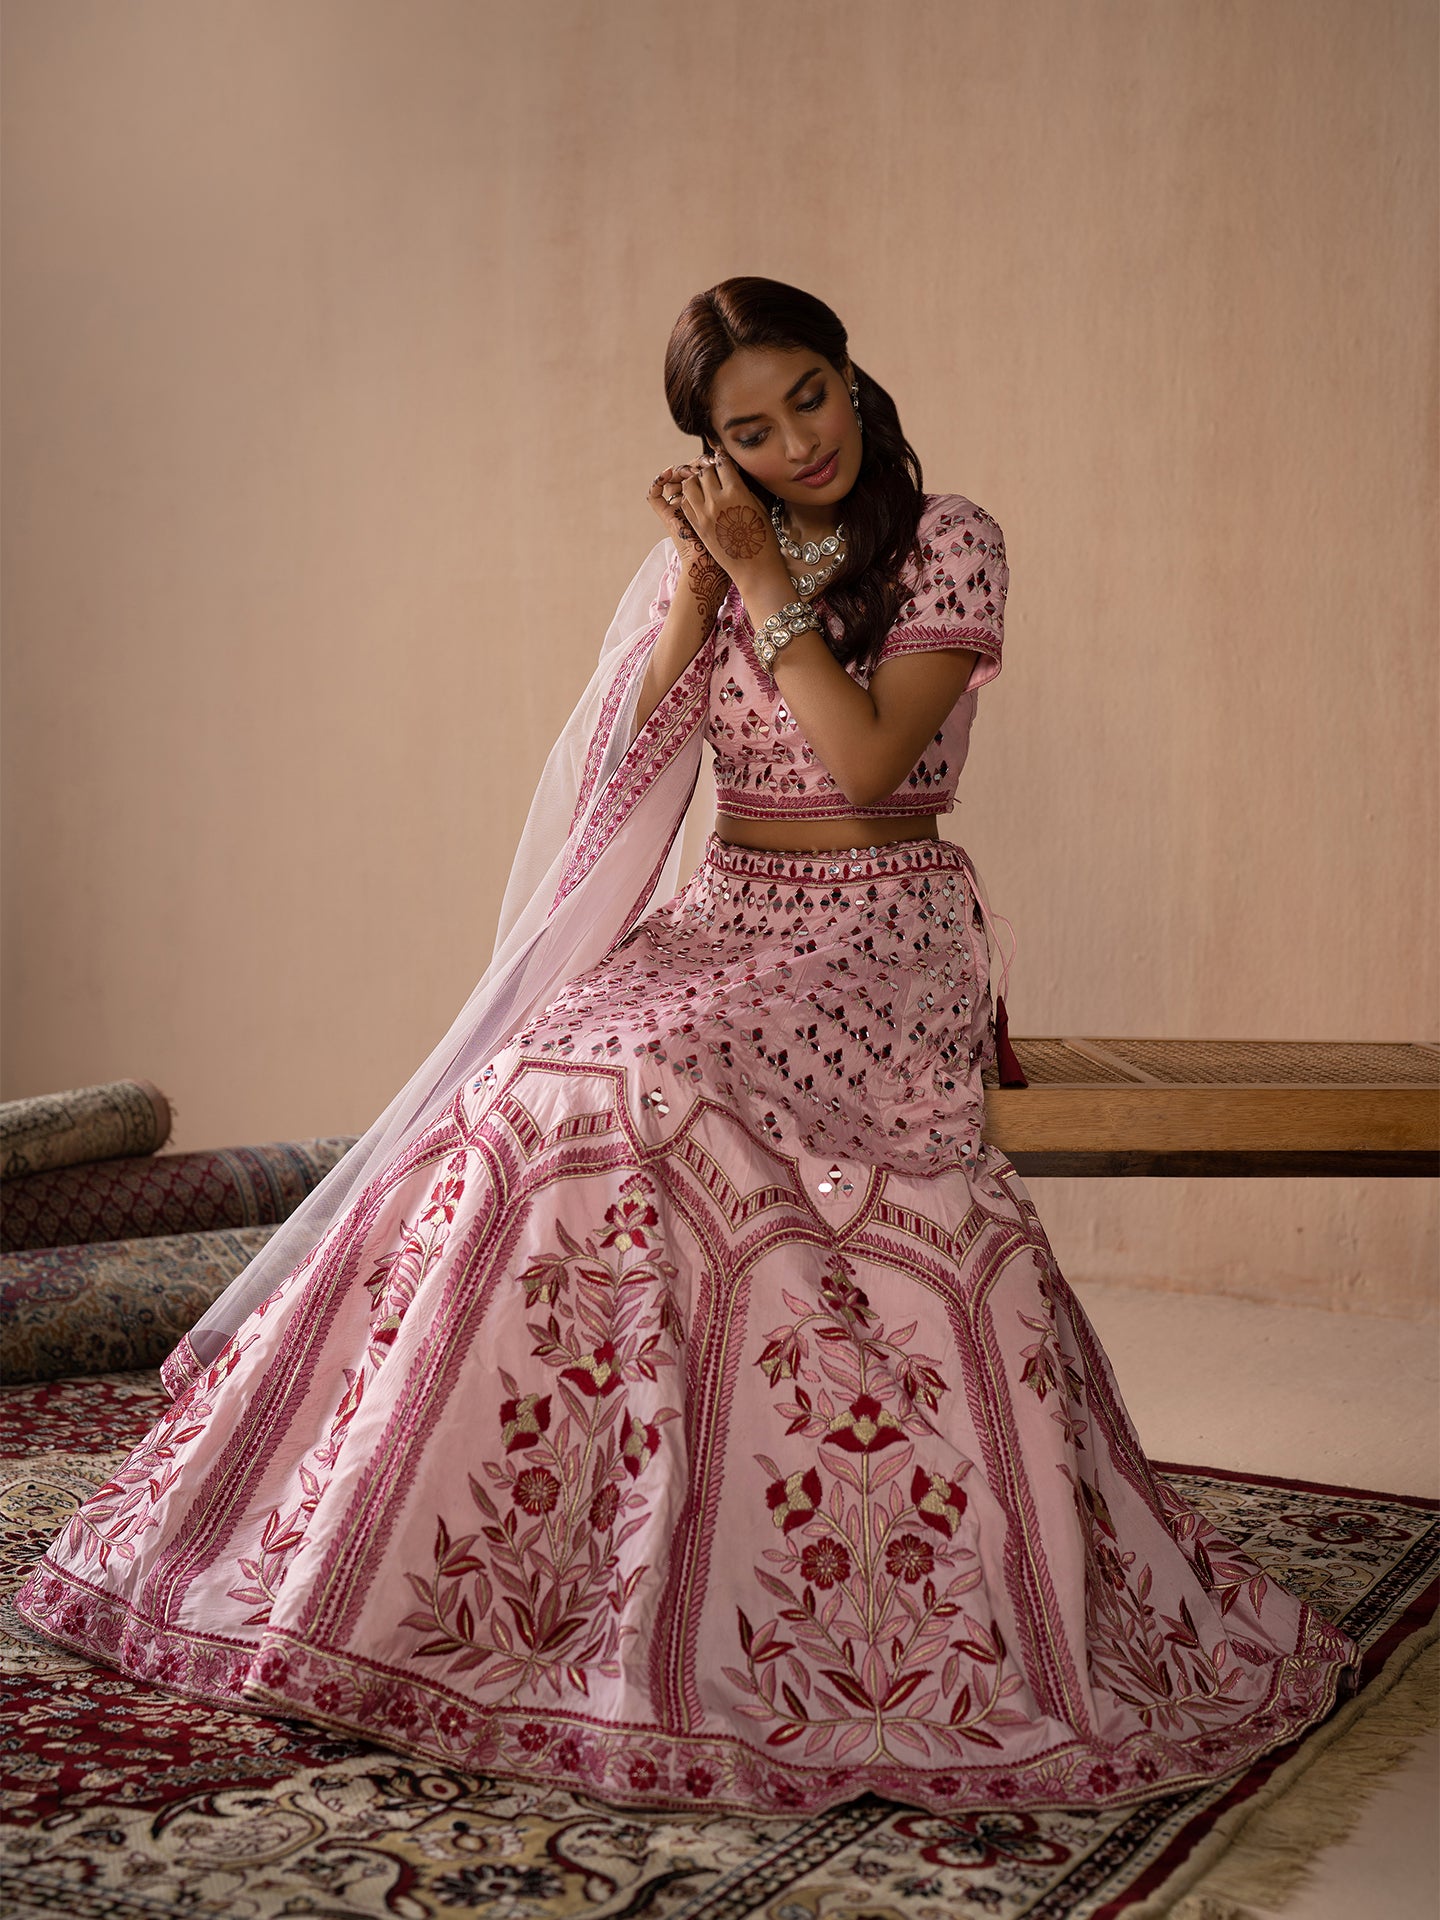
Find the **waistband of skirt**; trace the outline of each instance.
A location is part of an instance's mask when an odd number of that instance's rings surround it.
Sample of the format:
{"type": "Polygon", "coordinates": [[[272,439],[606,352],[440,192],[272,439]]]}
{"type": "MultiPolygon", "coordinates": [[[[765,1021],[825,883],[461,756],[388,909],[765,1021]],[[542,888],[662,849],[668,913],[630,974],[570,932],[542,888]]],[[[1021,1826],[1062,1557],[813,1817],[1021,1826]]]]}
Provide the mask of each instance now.
{"type": "Polygon", "coordinates": [[[717,871],[751,877],[820,885],[937,870],[972,872],[971,863],[963,847],[943,839],[917,838],[873,846],[827,850],[763,850],[744,847],[721,839],[712,831],[706,842],[701,860],[717,871]]]}

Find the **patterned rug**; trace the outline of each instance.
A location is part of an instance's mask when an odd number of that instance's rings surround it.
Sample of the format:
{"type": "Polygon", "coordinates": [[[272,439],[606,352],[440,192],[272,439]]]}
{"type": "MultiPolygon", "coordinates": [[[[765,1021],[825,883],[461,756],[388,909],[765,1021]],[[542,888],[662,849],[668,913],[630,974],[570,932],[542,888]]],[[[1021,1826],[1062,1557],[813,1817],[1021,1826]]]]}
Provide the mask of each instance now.
{"type": "Polygon", "coordinates": [[[156,1367],[277,1230],[272,1224],[18,1252],[0,1257],[0,1369],[7,1384],[56,1378],[81,1371],[98,1375],[121,1369],[156,1367]]]}
{"type": "MultiPolygon", "coordinates": [[[[36,1640],[7,1608],[21,1568],[148,1427],[165,1402],[148,1371],[13,1387],[0,1394],[0,1653],[7,1708],[4,1725],[7,1912],[17,1920],[260,1920],[301,1915],[337,1920],[556,1920],[559,1915],[611,1920],[931,1920],[1114,1920],[1146,1903],[1224,1813],[1240,1806],[1295,1756],[1284,1750],[1237,1779],[1109,1813],[997,1811],[939,1818],[870,1799],[803,1820],[627,1814],[576,1797],[460,1775],[279,1721],[195,1705],[91,1667],[36,1640]]],[[[1440,1529],[1435,1502],[1186,1467],[1165,1467],[1167,1477],[1250,1554],[1344,1627],[1366,1649],[1365,1685],[1416,1644],[1435,1605],[1440,1529]]]]}
{"type": "Polygon", "coordinates": [[[146,1079],[121,1081],[0,1103],[0,1178],[8,1179],[89,1161],[154,1153],[170,1136],[173,1112],[167,1096],[146,1079]]]}
{"type": "Polygon", "coordinates": [[[287,1218],[355,1142],[353,1136],[333,1136],[300,1141],[129,1157],[56,1168],[5,1180],[0,1225],[0,1250],[5,1253],[277,1223],[287,1218]]]}

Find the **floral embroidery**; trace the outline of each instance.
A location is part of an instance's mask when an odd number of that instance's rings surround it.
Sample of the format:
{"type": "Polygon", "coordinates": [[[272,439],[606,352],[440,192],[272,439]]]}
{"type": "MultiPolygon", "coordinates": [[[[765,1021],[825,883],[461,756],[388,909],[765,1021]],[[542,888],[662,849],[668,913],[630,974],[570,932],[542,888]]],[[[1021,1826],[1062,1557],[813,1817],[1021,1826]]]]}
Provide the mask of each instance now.
{"type": "Polygon", "coordinates": [[[932,1419],[949,1387],[933,1357],[913,1349],[916,1322],[886,1330],[846,1260],[838,1256],[818,1289],[818,1307],[784,1291],[793,1319],[772,1330],[756,1362],[773,1388],[793,1381],[793,1399],[776,1404],[790,1435],[803,1435],[816,1445],[816,1463],[785,1473],[769,1456],[755,1456],[769,1477],[765,1502],[787,1545],[763,1554],[776,1571],[756,1566],[756,1582],[782,1606],[758,1627],[738,1609],[739,1641],[746,1666],[724,1670],[746,1701],[738,1712],[767,1724],[769,1747],[803,1740],[805,1758],[827,1751],[836,1761],[863,1749],[866,1760],[909,1751],[927,1756],[1001,1746],[1000,1729],[1029,1722],[1003,1703],[1024,1685],[1020,1673],[1010,1670],[999,1624],[974,1618],[960,1602],[981,1580],[975,1550],[958,1536],[968,1502],[963,1485],[972,1463],[944,1475],[918,1462],[915,1442],[934,1443],[932,1419]]]}
{"type": "Polygon", "coordinates": [[[625,1564],[621,1549],[646,1526],[653,1502],[644,1478],[678,1409],[651,1405],[642,1413],[630,1398],[674,1365],[683,1330],[672,1286],[677,1270],[663,1255],[653,1183],[638,1173],[625,1180],[598,1233],[579,1241],[561,1223],[559,1251],[534,1258],[518,1278],[528,1307],[549,1307],[545,1319],[529,1323],[533,1355],[556,1376],[551,1392],[527,1391],[501,1368],[500,1459],[484,1461],[485,1483],[469,1474],[469,1492],[482,1520],[477,1530],[455,1536],[444,1518],[437,1517],[433,1575],[405,1574],[420,1605],[401,1624],[421,1636],[414,1656],[440,1662],[448,1674],[468,1673],[508,1697],[542,1683],[558,1696],[566,1685],[588,1695],[590,1673],[618,1677],[623,1641],[638,1631],[622,1615],[650,1563],[625,1564]]]}
{"type": "MultiPolygon", "coordinates": [[[[974,1157],[989,993],[966,856],[941,841],[827,859],[712,844],[690,884],[624,936],[467,1084],[418,1157],[395,1169],[284,1284],[52,1549],[15,1604],[66,1644],[204,1698],[322,1720],[450,1766],[657,1807],[701,1801],[774,1813],[833,1805],[864,1789],[962,1815],[937,1822],[925,1844],[1020,1860],[1030,1808],[1114,1805],[1230,1771],[1322,1716],[1355,1649],[1313,1609],[1360,1608],[1384,1553],[1337,1500],[1277,1489],[1241,1548],[1222,1535],[1226,1486],[1201,1479],[1192,1505],[1150,1471],[1019,1180],[1000,1155],[974,1157]],[[1340,1555],[1357,1585],[1338,1596],[1325,1569],[1340,1555]],[[204,1624],[184,1604],[204,1580],[204,1624]]],[[[1409,1512],[1386,1504],[1376,1524],[1403,1531],[1409,1512]]]]}
{"type": "Polygon", "coordinates": [[[401,1223],[399,1245],[376,1260],[364,1285],[371,1301],[370,1329],[362,1368],[342,1370],[345,1386],[324,1440],[297,1469],[300,1499],[284,1511],[277,1505],[269,1510],[261,1528],[258,1554],[238,1561],[245,1583],[227,1590],[227,1596],[256,1609],[245,1617],[244,1625],[264,1625],[269,1619],[290,1564],[301,1545],[343,1447],[345,1435],[362,1401],[366,1380],[384,1362],[419,1286],[442,1258],[465,1184],[466,1154],[453,1153],[412,1229],[401,1223]]]}
{"type": "MultiPolygon", "coordinates": [[[[214,1413],[217,1396],[245,1350],[259,1337],[255,1329],[247,1337],[230,1340],[210,1368],[179,1399],[170,1404],[122,1468],[73,1514],[63,1534],[65,1550],[80,1565],[103,1574],[112,1558],[122,1563],[134,1561],[141,1538],[160,1523],[154,1508],[180,1480],[184,1451],[203,1434],[214,1413]]],[[[274,1295],[251,1317],[259,1319],[273,1303],[274,1295]]]]}
{"type": "MultiPolygon", "coordinates": [[[[1231,1698],[1244,1684],[1242,1670],[1230,1662],[1231,1646],[1222,1636],[1208,1649],[1203,1645],[1187,1598],[1181,1593],[1175,1617],[1156,1613],[1150,1602],[1155,1577],[1148,1563],[1136,1568],[1136,1553],[1122,1548],[1107,1502],[1098,1487],[1063,1470],[1070,1479],[1087,1549],[1086,1585],[1087,1663],[1092,1680],[1133,1709],[1143,1725],[1175,1732],[1203,1727],[1207,1720],[1223,1721],[1233,1713],[1231,1698]]],[[[1263,1599],[1263,1580],[1253,1596],[1257,1610],[1263,1599]]]]}
{"type": "Polygon", "coordinates": [[[1022,1326],[1040,1336],[1020,1352],[1024,1363],[1020,1375],[1020,1385],[1029,1389],[1042,1404],[1054,1393],[1056,1401],[1049,1417],[1060,1425],[1068,1443],[1082,1449],[1088,1423],[1078,1416],[1084,1401],[1084,1379],[1079,1367],[1063,1348],[1056,1316],[1054,1297],[1042,1264],[1041,1299],[1044,1315],[1017,1313],[1022,1326]]]}

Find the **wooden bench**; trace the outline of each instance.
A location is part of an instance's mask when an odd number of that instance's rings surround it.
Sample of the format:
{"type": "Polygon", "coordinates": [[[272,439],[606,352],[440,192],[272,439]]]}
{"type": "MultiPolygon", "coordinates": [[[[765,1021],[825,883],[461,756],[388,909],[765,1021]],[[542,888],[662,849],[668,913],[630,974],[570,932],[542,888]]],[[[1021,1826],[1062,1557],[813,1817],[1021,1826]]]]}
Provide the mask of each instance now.
{"type": "Polygon", "coordinates": [[[1440,1176],[1440,1045],[1429,1043],[1019,1039],[1013,1041],[1029,1087],[1001,1088],[987,1081],[985,1137],[1001,1149],[1024,1175],[1171,1176],[1337,1175],[1440,1176]]]}

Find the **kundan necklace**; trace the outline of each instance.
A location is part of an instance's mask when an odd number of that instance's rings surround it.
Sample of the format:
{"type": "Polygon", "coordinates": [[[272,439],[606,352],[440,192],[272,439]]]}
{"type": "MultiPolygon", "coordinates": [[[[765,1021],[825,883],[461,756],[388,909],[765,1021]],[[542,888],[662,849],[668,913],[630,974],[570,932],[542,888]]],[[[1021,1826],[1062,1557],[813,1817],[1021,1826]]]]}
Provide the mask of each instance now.
{"type": "Polygon", "coordinates": [[[830,563],[817,571],[790,575],[791,583],[802,598],[810,598],[843,564],[846,557],[844,523],[838,523],[834,532],[817,542],[809,541],[798,547],[785,530],[782,504],[777,500],[772,503],[771,517],[781,551],[787,560],[799,561],[807,567],[816,568],[820,562],[828,558],[830,563]]]}

